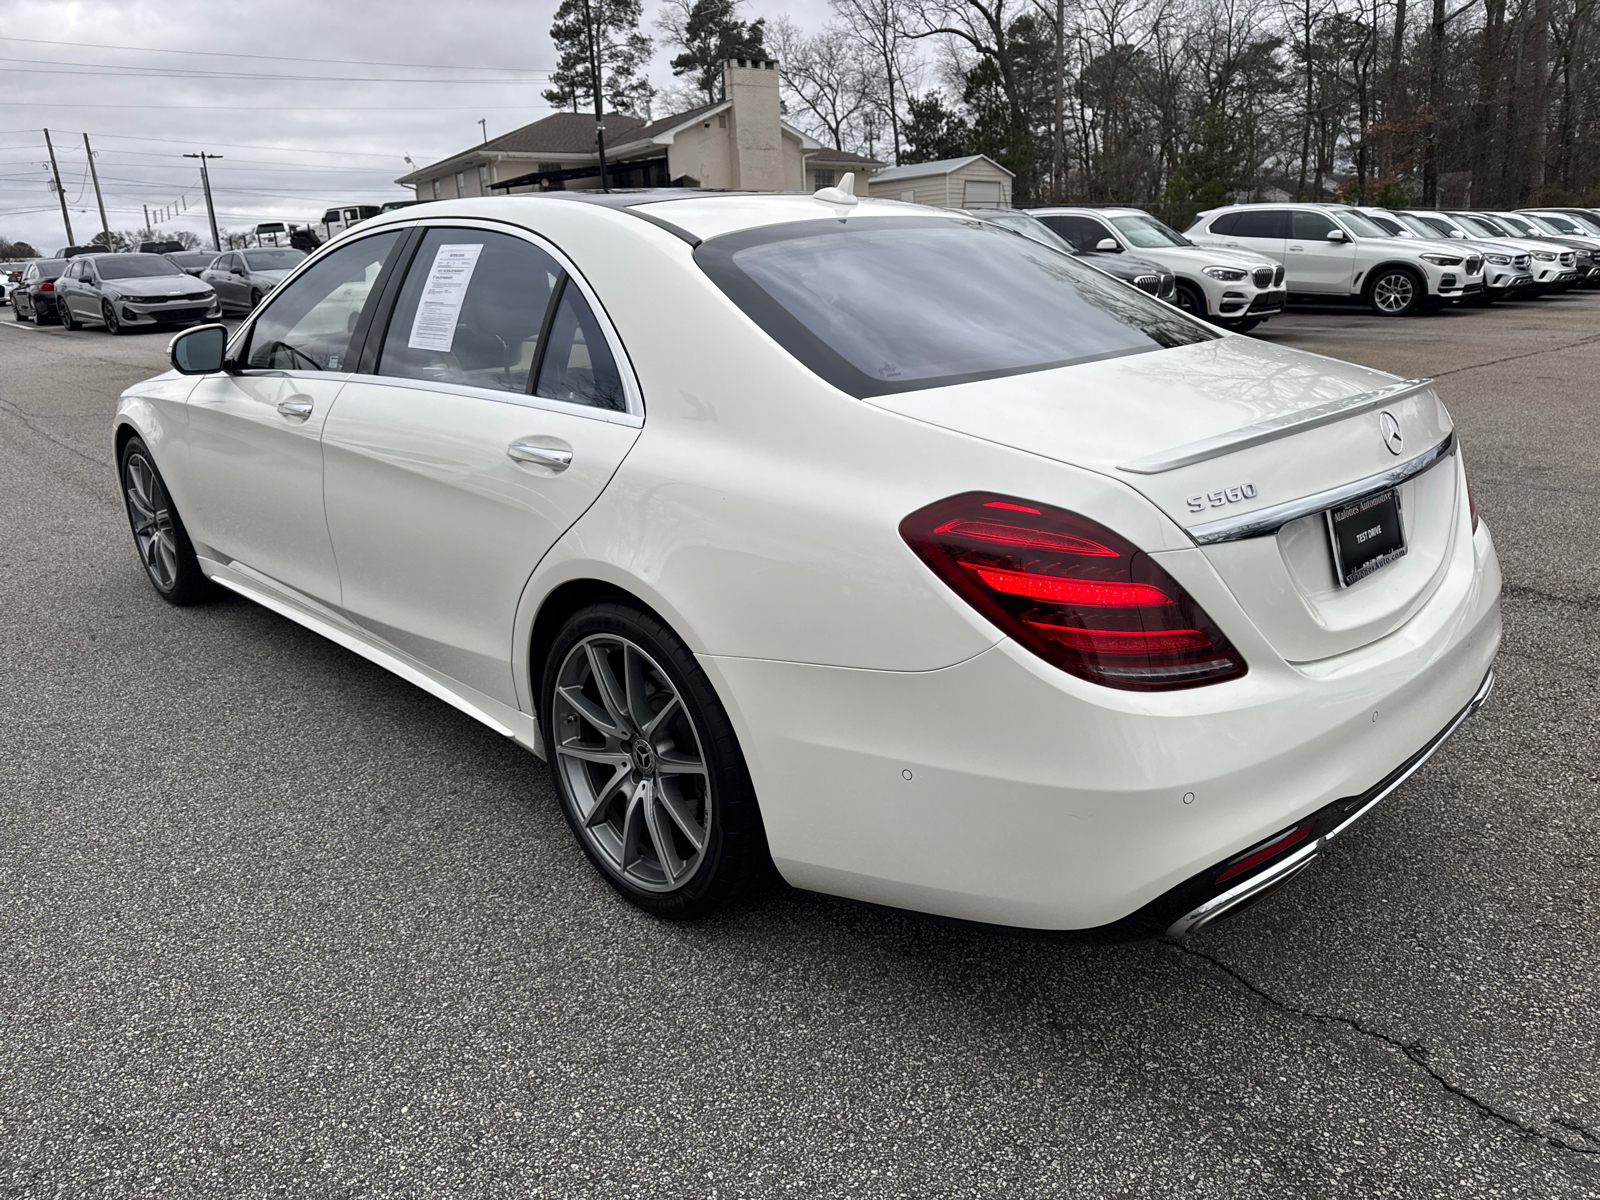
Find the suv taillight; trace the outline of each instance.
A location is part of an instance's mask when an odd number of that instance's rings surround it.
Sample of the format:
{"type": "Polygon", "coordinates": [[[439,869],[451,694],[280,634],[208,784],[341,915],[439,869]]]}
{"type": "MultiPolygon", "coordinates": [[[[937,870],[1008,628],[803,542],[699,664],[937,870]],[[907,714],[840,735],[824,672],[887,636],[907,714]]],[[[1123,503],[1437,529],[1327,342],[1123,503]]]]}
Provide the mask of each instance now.
{"type": "Polygon", "coordinates": [[[945,583],[1007,634],[1050,663],[1078,677],[1106,686],[1134,690],[1169,690],[1219,682],[1245,675],[1247,664],[1202,609],[1152,558],[1112,531],[1078,514],[1012,497],[969,492],[940,501],[908,515],[898,527],[904,540],[945,583]]]}

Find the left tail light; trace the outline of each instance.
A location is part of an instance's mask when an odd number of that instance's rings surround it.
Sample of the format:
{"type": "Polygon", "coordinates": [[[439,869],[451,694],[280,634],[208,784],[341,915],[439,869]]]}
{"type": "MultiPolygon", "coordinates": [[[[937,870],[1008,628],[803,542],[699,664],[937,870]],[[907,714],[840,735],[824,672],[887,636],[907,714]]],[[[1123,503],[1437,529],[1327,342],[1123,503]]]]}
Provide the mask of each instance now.
{"type": "Polygon", "coordinates": [[[1112,531],[1081,515],[1025,500],[986,493],[967,493],[936,502],[905,517],[898,529],[909,546],[954,591],[1007,634],[1045,660],[1074,675],[1099,684],[1127,690],[1170,690],[1226,681],[1246,674],[1246,663],[1197,602],[1149,556],[1112,531]]]}

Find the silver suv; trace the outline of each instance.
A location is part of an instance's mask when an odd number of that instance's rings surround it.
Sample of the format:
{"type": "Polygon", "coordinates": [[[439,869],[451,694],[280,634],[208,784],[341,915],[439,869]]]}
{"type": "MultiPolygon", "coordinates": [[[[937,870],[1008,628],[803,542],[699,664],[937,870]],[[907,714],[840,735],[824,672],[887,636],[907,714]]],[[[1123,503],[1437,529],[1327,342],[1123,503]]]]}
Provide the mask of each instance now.
{"type": "Polygon", "coordinates": [[[1258,252],[1286,265],[1288,292],[1297,298],[1357,300],[1366,303],[1377,316],[1398,316],[1435,309],[1447,302],[1471,298],[1483,293],[1484,265],[1482,254],[1446,243],[1396,239],[1349,206],[1309,204],[1252,204],[1228,206],[1199,214],[1187,234],[1198,244],[1258,252]]]}
{"type": "Polygon", "coordinates": [[[1459,243],[1459,249],[1480,252],[1485,262],[1483,303],[1520,296],[1532,289],[1534,282],[1530,269],[1531,253],[1508,244],[1492,240],[1469,238],[1465,232],[1442,220],[1428,221],[1406,212],[1379,208],[1362,207],[1358,210],[1395,237],[1459,243]]]}

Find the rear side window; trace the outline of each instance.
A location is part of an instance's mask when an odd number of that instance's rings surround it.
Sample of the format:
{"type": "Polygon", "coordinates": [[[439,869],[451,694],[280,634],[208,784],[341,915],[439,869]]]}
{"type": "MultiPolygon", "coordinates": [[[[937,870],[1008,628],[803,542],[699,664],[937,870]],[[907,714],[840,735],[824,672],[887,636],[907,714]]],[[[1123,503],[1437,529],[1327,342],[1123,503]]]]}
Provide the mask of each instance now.
{"type": "Polygon", "coordinates": [[[563,287],[560,301],[551,323],[536,390],[537,396],[624,412],[626,404],[620,373],[599,325],[579,289],[568,280],[563,287]]]}
{"type": "MultiPolygon", "coordinates": [[[[1246,210],[1236,213],[1237,222],[1232,231],[1233,235],[1266,239],[1285,239],[1290,236],[1288,210],[1262,210],[1246,210]]],[[[1296,213],[1296,220],[1302,214],[1296,213]]]]}
{"type": "Polygon", "coordinates": [[[430,228],[413,257],[389,323],[378,368],[378,374],[526,393],[551,299],[563,270],[548,253],[522,239],[483,230],[430,228]]]}
{"type": "Polygon", "coordinates": [[[696,259],[722,290],[799,361],[842,391],[865,397],[1002,376],[1196,343],[1220,336],[1172,308],[1043,245],[980,221],[909,217],[852,221],[809,221],[742,231],[707,240],[696,251],[696,259]]]}

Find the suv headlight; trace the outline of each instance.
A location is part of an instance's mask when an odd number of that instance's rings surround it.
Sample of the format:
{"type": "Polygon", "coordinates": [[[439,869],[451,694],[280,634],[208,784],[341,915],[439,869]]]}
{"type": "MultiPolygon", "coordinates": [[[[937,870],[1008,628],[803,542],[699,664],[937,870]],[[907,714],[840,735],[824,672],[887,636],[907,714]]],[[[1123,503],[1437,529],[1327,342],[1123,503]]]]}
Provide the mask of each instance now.
{"type": "Polygon", "coordinates": [[[1205,275],[1222,282],[1238,282],[1246,279],[1249,273],[1241,269],[1218,266],[1207,266],[1201,269],[1205,275]]]}
{"type": "Polygon", "coordinates": [[[1423,253],[1420,257],[1425,261],[1441,267],[1452,267],[1462,265],[1463,258],[1434,253],[1423,253]]]}
{"type": "Polygon", "coordinates": [[[1485,257],[1487,262],[1494,265],[1505,266],[1510,265],[1512,260],[1508,256],[1496,254],[1487,254],[1485,257]]]}

